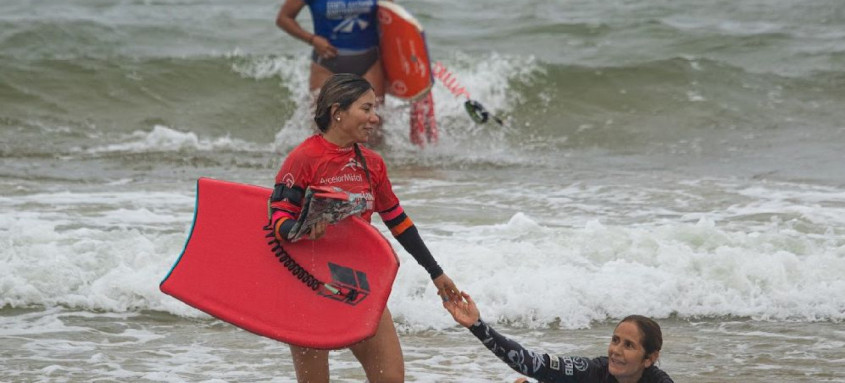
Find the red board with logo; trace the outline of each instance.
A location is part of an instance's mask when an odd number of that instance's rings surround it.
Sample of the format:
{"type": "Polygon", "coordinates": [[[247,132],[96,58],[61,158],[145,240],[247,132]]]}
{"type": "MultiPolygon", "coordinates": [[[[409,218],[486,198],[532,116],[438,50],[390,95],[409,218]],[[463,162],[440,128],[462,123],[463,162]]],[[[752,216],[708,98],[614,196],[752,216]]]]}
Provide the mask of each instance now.
{"type": "Polygon", "coordinates": [[[388,83],[387,92],[396,97],[408,100],[414,100],[426,95],[432,86],[434,81],[424,33],[422,27],[414,17],[398,4],[387,1],[378,1],[378,18],[380,37],[380,47],[383,66],[388,83]]]}
{"type": "Polygon", "coordinates": [[[267,229],[269,188],[203,178],[197,182],[197,199],[193,227],[182,253],[160,286],[162,291],[213,316],[254,333],[287,343],[311,348],[332,349],[349,346],[374,335],[388,298],[398,269],[398,259],[388,241],[370,224],[355,215],[329,227],[325,235],[318,240],[304,239],[294,243],[276,241],[267,229]]]}

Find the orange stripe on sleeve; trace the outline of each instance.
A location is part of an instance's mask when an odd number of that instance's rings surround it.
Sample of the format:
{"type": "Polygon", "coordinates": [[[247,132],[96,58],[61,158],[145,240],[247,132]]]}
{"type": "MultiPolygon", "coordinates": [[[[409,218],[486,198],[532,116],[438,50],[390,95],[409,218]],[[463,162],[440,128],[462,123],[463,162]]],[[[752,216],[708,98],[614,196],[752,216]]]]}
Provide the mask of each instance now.
{"type": "Polygon", "coordinates": [[[279,231],[281,224],[290,219],[289,217],[283,216],[276,221],[274,227],[274,234],[276,239],[280,241],[284,241],[279,231]]]}
{"type": "Polygon", "coordinates": [[[406,217],[407,218],[397,225],[391,228],[391,232],[394,237],[398,237],[400,235],[406,230],[412,226],[414,225],[410,218],[406,217]]]}

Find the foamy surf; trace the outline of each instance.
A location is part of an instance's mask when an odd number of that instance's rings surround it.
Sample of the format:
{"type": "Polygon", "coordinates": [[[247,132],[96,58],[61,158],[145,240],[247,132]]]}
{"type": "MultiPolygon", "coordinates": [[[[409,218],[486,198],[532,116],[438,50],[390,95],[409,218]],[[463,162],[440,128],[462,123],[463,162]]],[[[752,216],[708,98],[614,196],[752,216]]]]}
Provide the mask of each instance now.
{"type": "MultiPolygon", "coordinates": [[[[487,321],[529,347],[557,354],[591,356],[603,355],[617,318],[634,312],[657,317],[666,337],[660,365],[678,381],[763,383],[773,381],[842,381],[845,337],[842,331],[845,203],[841,154],[845,139],[842,81],[843,27],[840,0],[769,1],[761,14],[758,2],[707,3],[688,0],[618,4],[491,0],[484,2],[409,2],[406,6],[425,26],[431,56],[450,71],[433,89],[441,144],[421,149],[408,143],[407,106],[389,97],[384,108],[386,145],[381,147],[397,194],[445,271],[477,300],[487,321]],[[507,124],[473,124],[452,88],[461,87],[507,124]]],[[[9,381],[295,381],[287,348],[212,318],[160,293],[156,288],[181,251],[193,217],[195,182],[202,175],[268,187],[288,151],[313,132],[307,89],[310,47],[278,30],[272,21],[279,3],[127,2],[106,5],[72,0],[53,4],[9,0],[0,2],[0,106],[0,344],[0,376],[9,381]]],[[[447,317],[424,271],[400,249],[402,265],[389,305],[399,327],[408,381],[510,382],[518,376],[447,317]]],[[[364,381],[360,365],[349,352],[332,352],[332,382],[364,381]]]]}

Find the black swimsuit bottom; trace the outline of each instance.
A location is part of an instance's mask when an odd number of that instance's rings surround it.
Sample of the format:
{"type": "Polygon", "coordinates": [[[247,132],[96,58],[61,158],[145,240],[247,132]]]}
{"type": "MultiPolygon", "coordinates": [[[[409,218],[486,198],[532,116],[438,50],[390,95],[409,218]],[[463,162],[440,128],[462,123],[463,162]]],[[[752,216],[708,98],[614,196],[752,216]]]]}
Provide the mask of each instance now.
{"type": "Polygon", "coordinates": [[[374,47],[359,53],[342,55],[338,55],[330,59],[326,59],[318,55],[316,51],[312,51],[312,61],[324,67],[333,73],[351,73],[362,76],[380,59],[378,47],[374,47]]]}

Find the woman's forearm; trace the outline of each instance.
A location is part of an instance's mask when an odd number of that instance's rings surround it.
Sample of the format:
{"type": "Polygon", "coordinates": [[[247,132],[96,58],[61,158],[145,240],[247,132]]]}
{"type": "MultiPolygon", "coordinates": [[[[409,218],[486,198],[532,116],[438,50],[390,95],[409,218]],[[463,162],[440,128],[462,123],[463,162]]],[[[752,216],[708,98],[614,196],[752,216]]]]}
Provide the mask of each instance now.
{"type": "Polygon", "coordinates": [[[315,35],[307,31],[300,26],[300,24],[293,19],[289,17],[283,17],[279,16],[276,23],[278,27],[286,32],[290,35],[309,44],[311,44],[315,35]]]}
{"type": "Polygon", "coordinates": [[[305,30],[295,19],[305,4],[300,1],[294,0],[289,0],[284,3],[277,16],[276,25],[281,29],[290,35],[309,44],[311,44],[315,35],[305,30]]]}

